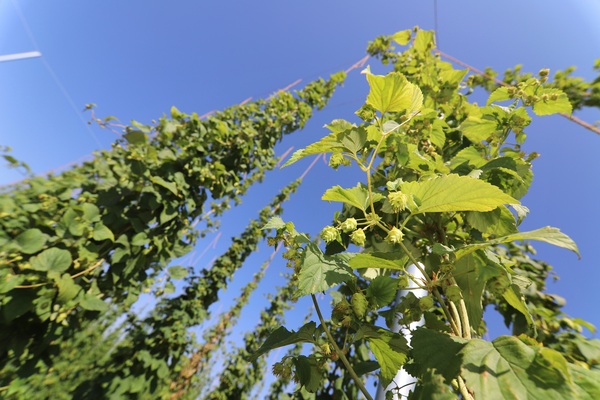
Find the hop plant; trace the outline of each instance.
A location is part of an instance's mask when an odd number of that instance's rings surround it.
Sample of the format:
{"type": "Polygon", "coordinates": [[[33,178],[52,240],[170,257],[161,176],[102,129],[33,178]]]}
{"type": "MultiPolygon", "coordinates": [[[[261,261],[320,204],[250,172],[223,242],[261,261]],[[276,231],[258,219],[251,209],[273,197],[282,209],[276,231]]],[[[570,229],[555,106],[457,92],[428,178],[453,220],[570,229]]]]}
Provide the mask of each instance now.
{"type": "Polygon", "coordinates": [[[392,192],[388,194],[388,199],[394,210],[394,211],[398,212],[409,208],[408,206],[409,196],[401,192],[397,191],[398,192],[392,192]]]}
{"type": "Polygon", "coordinates": [[[461,288],[456,285],[451,285],[446,288],[445,292],[446,296],[449,300],[453,302],[457,302],[461,300],[462,296],[461,288]]]}
{"type": "Polygon", "coordinates": [[[364,104],[360,109],[355,112],[356,115],[363,120],[363,121],[368,122],[372,121],[376,116],[376,112],[374,108],[368,104],[364,104]]]}
{"type": "Polygon", "coordinates": [[[328,226],[324,227],[320,234],[320,236],[326,243],[330,243],[338,238],[338,233],[337,229],[331,226],[328,226]]]}
{"type": "Polygon", "coordinates": [[[363,293],[357,292],[352,295],[351,302],[352,309],[354,313],[358,318],[362,318],[366,314],[368,302],[366,297],[363,293]]]}
{"type": "Polygon", "coordinates": [[[359,228],[352,233],[350,237],[351,241],[356,245],[361,247],[365,245],[366,237],[364,230],[361,228],[359,228]]]}
{"type": "Polygon", "coordinates": [[[348,218],[340,224],[340,229],[346,233],[354,231],[357,229],[357,222],[355,218],[348,218]]]}
{"type": "Polygon", "coordinates": [[[393,227],[388,234],[386,238],[389,242],[395,244],[399,243],[403,240],[404,236],[404,235],[401,230],[396,227],[393,227]]]}
{"type": "Polygon", "coordinates": [[[420,307],[421,311],[425,311],[428,310],[433,307],[434,303],[433,298],[430,296],[426,296],[419,299],[419,309],[420,307]]]}
{"type": "Polygon", "coordinates": [[[337,169],[340,165],[343,166],[347,166],[351,165],[351,162],[340,153],[333,153],[329,161],[329,166],[335,169],[337,169]]]}

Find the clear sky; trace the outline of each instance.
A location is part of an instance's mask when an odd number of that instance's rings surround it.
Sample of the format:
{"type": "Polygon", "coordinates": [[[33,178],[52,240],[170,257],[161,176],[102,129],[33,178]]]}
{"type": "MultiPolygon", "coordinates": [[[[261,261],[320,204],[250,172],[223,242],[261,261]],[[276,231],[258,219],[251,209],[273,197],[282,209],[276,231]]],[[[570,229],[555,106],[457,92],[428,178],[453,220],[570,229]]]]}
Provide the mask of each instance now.
{"type": "MultiPolygon", "coordinates": [[[[116,134],[85,124],[90,115],[81,113],[86,103],[96,103],[98,116],[114,115],[122,121],[137,120],[146,123],[167,113],[173,104],[183,111],[203,113],[239,103],[249,97],[264,97],[300,78],[304,82],[345,69],[364,56],[367,42],[378,35],[389,34],[418,25],[426,29],[434,29],[434,1],[347,0],[163,1],[140,0],[88,2],[70,0],[42,1],[0,0],[0,55],[38,50],[43,58],[0,63],[0,145],[12,146],[14,156],[29,163],[35,172],[42,173],[90,155],[93,150],[109,146],[116,134]]],[[[600,326],[600,312],[596,306],[600,277],[598,254],[600,215],[598,209],[600,165],[600,137],[560,117],[536,118],[528,130],[526,150],[539,152],[542,156],[534,162],[535,182],[523,202],[532,212],[521,228],[525,230],[554,225],[572,237],[580,247],[582,260],[565,250],[538,245],[538,256],[554,265],[560,281],[549,284],[549,291],[567,298],[566,312],[600,326]]],[[[594,60],[600,57],[600,7],[595,0],[552,1],[542,0],[489,2],[464,0],[438,0],[438,48],[478,68],[490,66],[500,71],[521,63],[524,71],[537,72],[540,68],[561,69],[576,64],[578,75],[591,79],[594,60]]],[[[335,184],[354,185],[358,176],[345,169],[330,174],[322,162],[307,177],[301,190],[286,207],[285,219],[295,221],[299,229],[314,234],[330,221],[336,206],[324,204],[319,199],[324,190],[335,184]]],[[[311,161],[307,160],[289,169],[273,172],[261,186],[252,189],[243,206],[226,217],[220,241],[197,261],[202,268],[228,244],[227,238],[235,234],[285,184],[301,174],[311,161]]],[[[325,135],[322,125],[336,118],[351,118],[368,93],[364,78],[355,70],[324,112],[318,113],[306,129],[285,139],[278,149],[280,154],[290,147],[301,148],[325,135]]],[[[235,278],[232,292],[223,298],[232,298],[270,252],[265,246],[235,278]]],[[[283,262],[277,261],[269,271],[265,285],[278,284],[283,262]]],[[[600,113],[596,109],[575,114],[591,123],[600,119],[600,113]]],[[[16,180],[18,176],[4,168],[0,169],[0,185],[16,180]]],[[[247,312],[243,322],[250,328],[257,317],[257,308],[247,312]]],[[[371,59],[372,71],[383,74],[384,68],[371,59]]],[[[198,256],[209,242],[199,244],[198,256]]],[[[289,329],[300,325],[290,320],[289,329]]],[[[257,294],[256,305],[264,301],[257,294]]]]}

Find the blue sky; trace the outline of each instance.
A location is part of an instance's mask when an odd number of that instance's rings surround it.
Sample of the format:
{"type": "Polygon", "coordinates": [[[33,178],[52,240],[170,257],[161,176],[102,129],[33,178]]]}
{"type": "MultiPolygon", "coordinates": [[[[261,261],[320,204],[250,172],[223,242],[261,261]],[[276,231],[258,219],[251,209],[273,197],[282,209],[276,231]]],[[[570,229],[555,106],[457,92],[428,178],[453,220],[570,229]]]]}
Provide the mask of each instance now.
{"type": "MultiPolygon", "coordinates": [[[[14,156],[29,163],[38,174],[89,156],[95,148],[108,147],[116,137],[112,132],[84,124],[90,115],[81,113],[86,103],[96,103],[98,116],[114,115],[122,121],[136,120],[147,123],[168,112],[172,104],[185,112],[204,113],[241,102],[249,97],[262,98],[301,78],[304,83],[346,68],[364,56],[367,42],[380,34],[389,34],[418,25],[426,29],[434,29],[434,1],[346,0],[265,1],[144,1],[140,0],[89,2],[59,0],[51,2],[0,0],[0,55],[37,50],[44,57],[0,64],[0,145],[12,146],[14,156]]],[[[566,311],[600,326],[600,312],[595,306],[600,279],[597,257],[600,219],[598,208],[600,165],[600,137],[560,117],[537,118],[529,128],[526,149],[543,155],[534,163],[534,185],[522,202],[532,210],[522,229],[532,229],[548,225],[559,227],[579,244],[583,260],[564,250],[538,244],[539,257],[553,264],[561,280],[549,284],[549,291],[567,298],[566,311]]],[[[546,67],[554,71],[576,64],[578,76],[593,78],[592,66],[600,54],[600,6],[593,0],[562,2],[508,0],[496,2],[438,0],[439,49],[477,67],[491,66],[500,71],[518,64],[532,73],[546,67]]],[[[360,177],[346,169],[332,174],[321,161],[306,179],[300,191],[286,207],[285,219],[295,221],[299,229],[315,234],[330,221],[336,207],[319,201],[322,192],[334,184],[353,185],[360,177]]],[[[325,132],[322,125],[336,118],[350,119],[367,95],[367,84],[355,70],[324,112],[319,112],[305,130],[285,139],[278,149],[280,154],[293,145],[297,149],[319,139],[325,132]]],[[[282,171],[274,171],[261,186],[253,188],[243,206],[226,216],[220,241],[197,262],[202,267],[227,247],[227,238],[242,230],[247,220],[287,183],[301,174],[309,160],[282,171]]],[[[235,278],[231,292],[224,296],[223,308],[271,251],[265,246],[235,278]]],[[[267,274],[267,285],[281,283],[282,261],[275,262],[267,274]]],[[[591,123],[600,119],[600,113],[596,109],[575,114],[591,123]]],[[[0,185],[20,178],[3,167],[0,171],[0,185]]],[[[246,311],[243,323],[251,328],[259,308],[246,311]]],[[[374,59],[370,63],[375,74],[385,71],[374,59]]],[[[296,310],[300,316],[309,305],[300,302],[296,310]]],[[[253,304],[261,305],[264,301],[258,293],[253,304]]],[[[209,241],[200,243],[197,254],[203,251],[209,241]]],[[[297,328],[292,319],[288,327],[297,328]]]]}

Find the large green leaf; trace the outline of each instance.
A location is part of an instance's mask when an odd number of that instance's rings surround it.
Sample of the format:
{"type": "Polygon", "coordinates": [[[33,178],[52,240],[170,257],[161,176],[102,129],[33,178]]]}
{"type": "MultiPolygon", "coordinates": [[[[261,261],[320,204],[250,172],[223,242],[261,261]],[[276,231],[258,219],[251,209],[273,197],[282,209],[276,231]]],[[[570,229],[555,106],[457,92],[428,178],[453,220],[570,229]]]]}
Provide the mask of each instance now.
{"type": "Polygon", "coordinates": [[[573,251],[579,256],[580,256],[578,248],[574,241],[568,236],[562,233],[559,229],[551,227],[546,227],[535,230],[517,233],[489,240],[485,242],[468,245],[457,250],[455,254],[458,259],[479,249],[489,246],[516,241],[535,240],[544,242],[573,251]]]}
{"type": "Polygon", "coordinates": [[[423,96],[419,87],[409,82],[402,74],[395,72],[390,73],[384,76],[371,74],[369,66],[362,72],[365,73],[370,87],[370,91],[365,102],[370,105],[382,113],[406,111],[406,115],[411,115],[419,111],[423,104],[423,96]]]}
{"type": "Polygon", "coordinates": [[[289,331],[284,327],[280,327],[271,333],[269,336],[257,351],[250,356],[250,361],[255,360],[262,355],[274,349],[292,344],[304,342],[312,343],[316,340],[314,336],[317,328],[315,322],[311,321],[300,328],[297,332],[289,331]]]}
{"type": "MultiPolygon", "coordinates": [[[[502,336],[490,342],[479,339],[470,340],[461,352],[463,358],[462,371],[461,375],[465,378],[468,388],[472,390],[476,399],[496,400],[515,399],[555,399],[560,400],[576,398],[577,389],[571,384],[570,367],[558,352],[545,349],[540,346],[528,346],[514,336],[502,336]]],[[[597,380],[594,389],[598,393],[598,385],[597,380]]],[[[580,382],[586,381],[583,377],[580,382]]]]}
{"type": "Polygon", "coordinates": [[[72,260],[70,252],[63,249],[51,248],[45,250],[36,256],[31,258],[31,269],[39,271],[43,271],[64,272],[70,267],[72,260]]]}
{"type": "Polygon", "coordinates": [[[377,337],[369,337],[367,340],[372,351],[381,368],[381,376],[385,384],[392,380],[407,359],[407,345],[406,340],[403,336],[381,329],[377,337]]]}
{"type": "Polygon", "coordinates": [[[412,354],[414,358],[414,368],[416,368],[419,374],[423,374],[427,369],[434,369],[438,373],[442,375],[447,382],[449,382],[457,377],[460,371],[462,357],[458,355],[467,342],[467,340],[425,328],[417,328],[413,333],[411,340],[412,354]]]}
{"type": "Polygon", "coordinates": [[[314,355],[308,357],[301,355],[293,358],[293,361],[295,369],[295,378],[300,385],[306,388],[307,392],[314,393],[323,385],[323,374],[314,355]]]}
{"type": "Polygon", "coordinates": [[[404,271],[404,266],[408,257],[403,254],[399,259],[392,259],[384,256],[389,253],[358,253],[348,260],[348,264],[354,269],[376,268],[380,268],[404,271]]]}
{"type": "Polygon", "coordinates": [[[354,279],[354,275],[351,268],[344,262],[340,259],[334,256],[328,256],[323,253],[318,246],[312,243],[308,243],[304,249],[301,263],[301,267],[298,278],[298,290],[296,294],[297,297],[309,294],[315,294],[320,292],[324,292],[335,285],[354,279]]]}
{"type": "Polygon", "coordinates": [[[381,308],[387,305],[395,298],[398,288],[398,279],[386,276],[377,276],[369,285],[366,291],[368,299],[375,304],[376,307],[381,308]]]}
{"type": "Polygon", "coordinates": [[[408,195],[413,195],[418,207],[411,211],[415,214],[427,212],[472,211],[490,211],[504,204],[518,203],[518,201],[505,193],[495,186],[480,180],[466,176],[451,174],[421,182],[406,182],[401,185],[402,192],[408,195]]]}
{"type": "Polygon", "coordinates": [[[464,135],[473,143],[479,143],[486,140],[496,132],[498,128],[498,123],[494,118],[488,115],[479,116],[475,115],[471,115],[461,124],[461,128],[464,135]]]}
{"type": "Polygon", "coordinates": [[[32,254],[36,253],[42,249],[46,243],[48,236],[44,234],[37,228],[28,229],[18,235],[15,239],[16,244],[19,246],[20,251],[26,254],[32,254]]]}

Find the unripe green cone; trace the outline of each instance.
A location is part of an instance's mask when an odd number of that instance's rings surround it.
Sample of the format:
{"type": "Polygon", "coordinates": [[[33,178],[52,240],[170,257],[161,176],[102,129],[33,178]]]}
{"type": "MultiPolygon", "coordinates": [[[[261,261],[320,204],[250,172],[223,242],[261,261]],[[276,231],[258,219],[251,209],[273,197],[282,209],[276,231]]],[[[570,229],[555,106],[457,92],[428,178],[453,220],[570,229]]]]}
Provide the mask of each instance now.
{"type": "Polygon", "coordinates": [[[433,307],[434,303],[434,301],[432,297],[430,296],[426,296],[419,299],[419,306],[422,312],[428,310],[433,307]]]}
{"type": "Polygon", "coordinates": [[[460,288],[456,285],[452,285],[448,287],[447,287],[445,292],[446,296],[450,301],[455,302],[459,302],[462,298],[462,292],[460,288]]]}
{"type": "Polygon", "coordinates": [[[366,296],[359,292],[352,294],[351,303],[354,314],[361,319],[365,316],[367,309],[368,302],[366,296]]]}

